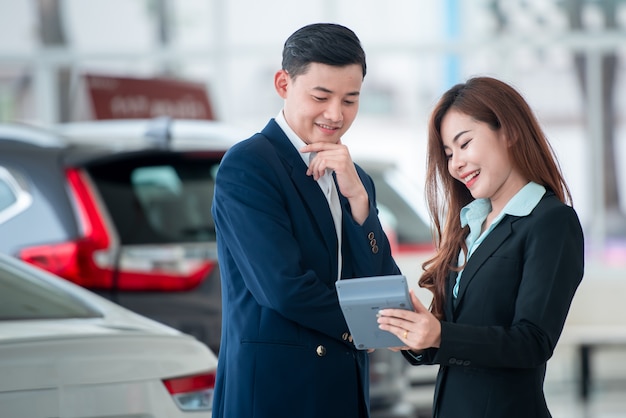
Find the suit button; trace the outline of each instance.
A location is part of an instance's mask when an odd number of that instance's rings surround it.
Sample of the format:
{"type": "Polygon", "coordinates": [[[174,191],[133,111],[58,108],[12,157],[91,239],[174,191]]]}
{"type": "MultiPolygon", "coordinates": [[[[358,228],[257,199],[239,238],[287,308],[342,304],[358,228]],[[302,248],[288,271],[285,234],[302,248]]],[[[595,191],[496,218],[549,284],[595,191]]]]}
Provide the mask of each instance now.
{"type": "Polygon", "coordinates": [[[374,240],[375,234],[372,232],[370,232],[368,235],[368,239],[371,241],[373,238],[374,240]]]}
{"type": "Polygon", "coordinates": [[[464,364],[465,363],[461,360],[456,360],[456,365],[460,365],[459,366],[464,364]]]}
{"type": "Polygon", "coordinates": [[[316,349],[316,352],[319,357],[322,357],[326,355],[326,349],[323,345],[319,345],[316,349]]]}
{"type": "Polygon", "coordinates": [[[347,341],[350,335],[348,332],[346,332],[342,334],[342,339],[345,341],[347,341]]]}
{"type": "Polygon", "coordinates": [[[472,363],[468,360],[467,360],[463,362],[463,366],[468,366],[472,363]]]}
{"type": "Polygon", "coordinates": [[[375,244],[372,248],[372,253],[377,254],[378,252],[378,246],[376,245],[375,244]]]}
{"type": "Polygon", "coordinates": [[[456,358],[450,358],[449,360],[449,364],[453,364],[452,365],[456,364],[456,360],[457,362],[456,358]]]}

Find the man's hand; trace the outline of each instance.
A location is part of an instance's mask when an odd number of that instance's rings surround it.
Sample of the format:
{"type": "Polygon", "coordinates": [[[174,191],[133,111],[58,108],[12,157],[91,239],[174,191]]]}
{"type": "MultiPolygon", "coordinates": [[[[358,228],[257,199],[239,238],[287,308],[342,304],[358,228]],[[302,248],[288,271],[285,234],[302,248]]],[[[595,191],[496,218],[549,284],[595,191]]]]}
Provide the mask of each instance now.
{"type": "Polygon", "coordinates": [[[310,161],[307,174],[317,180],[325,173],[327,169],[335,172],[339,192],[349,200],[353,218],[357,223],[362,224],[369,214],[369,199],[366,191],[357,173],[351,156],[347,147],[340,143],[335,144],[329,143],[316,143],[307,145],[299,150],[304,153],[315,152],[315,157],[310,161]]]}

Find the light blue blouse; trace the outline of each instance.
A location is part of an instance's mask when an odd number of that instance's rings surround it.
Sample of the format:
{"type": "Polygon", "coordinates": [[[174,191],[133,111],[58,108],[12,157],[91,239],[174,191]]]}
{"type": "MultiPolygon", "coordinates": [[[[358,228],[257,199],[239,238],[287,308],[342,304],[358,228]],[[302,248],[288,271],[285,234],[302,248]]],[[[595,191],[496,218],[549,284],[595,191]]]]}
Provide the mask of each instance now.
{"type": "MultiPolygon", "coordinates": [[[[469,226],[470,232],[466,239],[466,244],[468,249],[467,258],[468,260],[476,249],[499,223],[503,219],[505,215],[522,216],[528,216],[539,202],[545,193],[546,189],[542,186],[533,182],[529,182],[512,197],[500,213],[493,221],[485,231],[481,234],[482,225],[491,211],[491,204],[489,199],[476,199],[461,209],[460,215],[461,227],[469,226]]],[[[455,285],[453,291],[454,300],[456,301],[460,282],[463,271],[460,271],[457,276],[455,285]]],[[[465,255],[462,250],[459,255],[458,265],[461,266],[465,263],[465,255]]]]}

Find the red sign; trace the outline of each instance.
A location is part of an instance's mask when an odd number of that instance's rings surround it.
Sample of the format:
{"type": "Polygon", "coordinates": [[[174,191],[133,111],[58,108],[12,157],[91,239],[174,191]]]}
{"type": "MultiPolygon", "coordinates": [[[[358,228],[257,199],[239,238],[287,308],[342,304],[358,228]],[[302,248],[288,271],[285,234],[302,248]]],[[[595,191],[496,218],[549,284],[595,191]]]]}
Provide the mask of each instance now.
{"type": "Polygon", "coordinates": [[[214,119],[214,117],[205,86],[200,83],[174,79],[158,78],[147,78],[149,79],[93,75],[85,75],[84,77],[91,102],[94,119],[120,119],[151,118],[161,116],[184,119],[214,119]]]}

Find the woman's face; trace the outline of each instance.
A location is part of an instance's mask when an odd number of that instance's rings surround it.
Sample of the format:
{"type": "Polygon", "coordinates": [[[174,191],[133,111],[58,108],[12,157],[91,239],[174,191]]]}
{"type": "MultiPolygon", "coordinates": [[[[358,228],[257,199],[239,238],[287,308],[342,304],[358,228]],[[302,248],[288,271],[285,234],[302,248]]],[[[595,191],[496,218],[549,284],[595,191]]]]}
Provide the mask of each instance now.
{"type": "Polygon", "coordinates": [[[444,148],[448,161],[448,170],[451,176],[462,183],[467,187],[474,198],[485,198],[490,199],[493,207],[502,207],[528,182],[513,165],[510,159],[509,152],[510,141],[504,135],[501,130],[493,130],[490,126],[452,108],[443,117],[441,125],[441,134],[444,148]]]}

